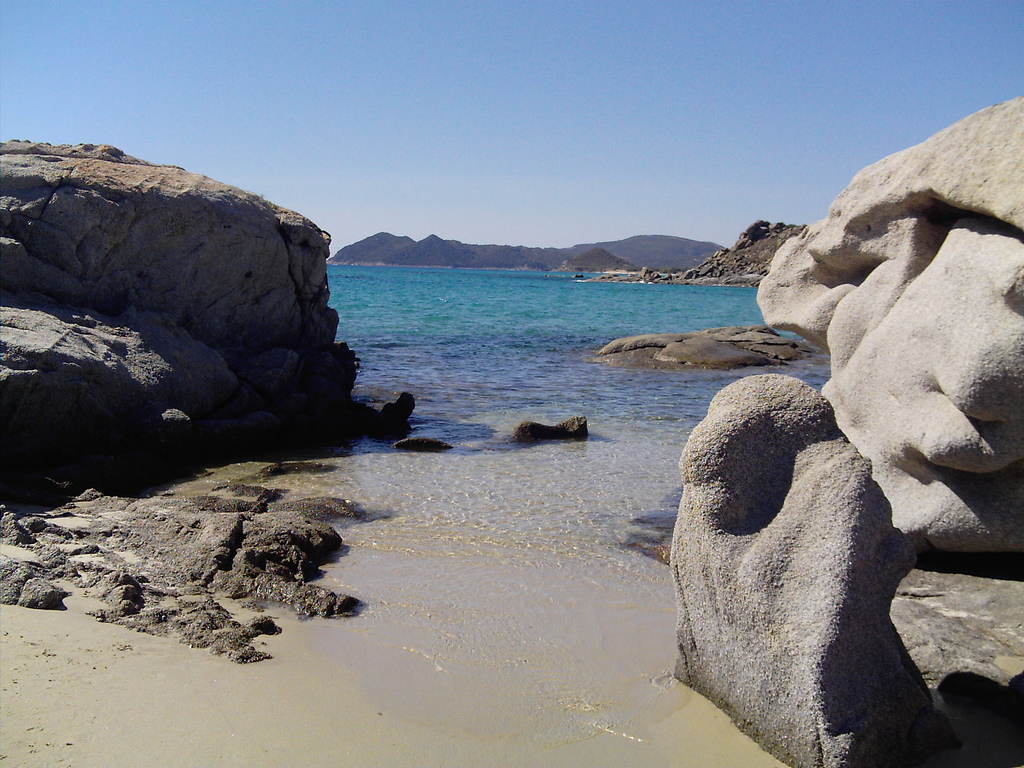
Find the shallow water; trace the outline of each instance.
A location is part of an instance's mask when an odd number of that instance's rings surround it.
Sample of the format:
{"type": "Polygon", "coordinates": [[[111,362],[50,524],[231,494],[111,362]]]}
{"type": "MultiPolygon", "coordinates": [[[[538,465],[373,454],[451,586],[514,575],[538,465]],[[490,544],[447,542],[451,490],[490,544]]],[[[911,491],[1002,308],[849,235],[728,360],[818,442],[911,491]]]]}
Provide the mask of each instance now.
{"type": "MultiPolygon", "coordinates": [[[[349,497],[381,519],[344,528],[347,552],[327,570],[326,585],[362,598],[368,607],[357,619],[317,624],[318,649],[348,670],[351,684],[389,715],[448,736],[453,744],[483,744],[513,752],[533,764],[569,765],[584,756],[594,765],[777,765],[726,721],[725,717],[673,680],[675,603],[669,570],[626,544],[660,535],[671,525],[681,489],[677,465],[685,440],[717,390],[744,374],[764,372],[641,371],[594,363],[595,350],[619,336],[761,322],[753,289],[584,283],[565,276],[490,271],[331,267],[332,304],[340,311],[340,332],[363,360],[355,396],[379,403],[407,390],[417,397],[412,434],[444,439],[457,447],[436,455],[392,450],[389,441],[364,439],[317,454],[319,471],[280,474],[265,482],[295,494],[349,497]],[[589,418],[589,441],[516,446],[507,439],[517,423],[527,419],[551,423],[576,414],[589,418]]],[[[221,468],[177,490],[189,494],[229,481],[254,482],[263,464],[253,462],[221,468]]],[[[820,364],[788,369],[817,386],[828,373],[820,364]]]]}

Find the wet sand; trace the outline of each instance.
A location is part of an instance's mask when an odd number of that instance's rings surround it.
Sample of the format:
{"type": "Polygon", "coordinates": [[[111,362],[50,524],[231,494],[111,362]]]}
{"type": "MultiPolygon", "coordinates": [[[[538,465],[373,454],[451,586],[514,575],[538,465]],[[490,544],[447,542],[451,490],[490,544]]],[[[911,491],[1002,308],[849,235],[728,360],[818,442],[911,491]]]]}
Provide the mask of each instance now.
{"type": "Polygon", "coordinates": [[[285,632],[264,640],[274,659],[253,665],[238,665],[176,642],[97,622],[83,612],[96,605],[88,597],[67,598],[68,611],[39,611],[7,606],[0,608],[2,628],[2,682],[0,748],[3,764],[25,766],[400,766],[635,766],[780,765],[735,729],[721,712],[682,686],[663,683],[651,700],[626,731],[596,722],[587,735],[560,742],[516,732],[515,724],[476,722],[447,716],[465,707],[457,688],[433,684],[432,675],[445,676],[414,651],[397,647],[366,648],[356,618],[347,625],[326,621],[301,622],[281,612],[274,612],[285,632]]]}
{"type": "MultiPolygon", "coordinates": [[[[462,669],[395,633],[407,631],[382,613],[353,619],[300,621],[286,610],[271,610],[284,633],[262,639],[273,660],[243,666],[176,642],[97,622],[85,613],[100,603],[77,593],[66,600],[67,611],[40,611],[0,605],[0,764],[25,767],[236,766],[582,766],[779,766],[704,698],[662,676],[649,677],[641,662],[599,667],[623,649],[606,647],[607,637],[597,638],[594,657],[561,674],[581,676],[580,692],[603,682],[604,696],[564,694],[553,708],[544,691],[495,678],[492,665],[462,669]]],[[[965,743],[964,750],[940,753],[923,764],[926,768],[1007,768],[1021,764],[1023,740],[1010,723],[976,709],[943,702],[965,743]]],[[[648,655],[642,641],[637,655],[648,655]]]]}

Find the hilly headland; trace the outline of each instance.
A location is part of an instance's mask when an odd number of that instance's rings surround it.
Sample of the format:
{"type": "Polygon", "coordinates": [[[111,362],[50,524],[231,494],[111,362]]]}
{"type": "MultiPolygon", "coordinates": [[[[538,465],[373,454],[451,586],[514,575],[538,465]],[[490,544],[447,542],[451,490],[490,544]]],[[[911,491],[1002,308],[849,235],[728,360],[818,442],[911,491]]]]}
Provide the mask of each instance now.
{"type": "Polygon", "coordinates": [[[536,270],[540,271],[561,269],[566,261],[596,249],[601,249],[629,264],[660,269],[686,269],[696,267],[723,247],[715,243],[665,235],[639,235],[616,241],[580,244],[565,248],[530,247],[518,245],[475,245],[431,235],[419,241],[382,232],[337,250],[328,260],[328,264],[363,265],[536,270]]]}

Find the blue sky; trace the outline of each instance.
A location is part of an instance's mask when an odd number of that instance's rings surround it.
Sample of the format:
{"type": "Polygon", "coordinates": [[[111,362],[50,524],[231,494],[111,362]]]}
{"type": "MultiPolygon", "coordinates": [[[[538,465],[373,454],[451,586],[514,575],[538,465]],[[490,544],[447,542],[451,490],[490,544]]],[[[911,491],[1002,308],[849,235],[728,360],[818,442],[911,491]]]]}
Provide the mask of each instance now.
{"type": "Polygon", "coordinates": [[[668,234],[729,244],[756,218],[800,224],[820,218],[857,170],[986,106],[1024,94],[1024,1],[954,2],[946,0],[795,2],[539,2],[309,2],[0,0],[0,137],[59,143],[108,143],[149,161],[173,164],[258,193],[308,216],[334,236],[333,250],[382,230],[419,239],[429,234],[468,242],[560,246],[647,234],[668,234]]]}

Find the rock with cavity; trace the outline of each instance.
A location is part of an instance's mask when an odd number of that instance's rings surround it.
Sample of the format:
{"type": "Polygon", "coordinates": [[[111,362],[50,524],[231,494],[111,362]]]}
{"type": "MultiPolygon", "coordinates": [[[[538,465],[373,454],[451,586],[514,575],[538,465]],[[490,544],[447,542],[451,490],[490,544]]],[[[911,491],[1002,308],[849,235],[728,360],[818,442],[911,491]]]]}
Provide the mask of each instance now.
{"type": "Polygon", "coordinates": [[[684,487],[670,555],[678,600],[678,677],[727,712],[740,728],[778,758],[794,766],[909,766],[956,741],[947,720],[933,707],[927,687],[895,630],[888,610],[898,583],[914,564],[914,551],[906,536],[891,526],[889,504],[871,477],[870,467],[838,430],[829,403],[810,387],[790,377],[766,375],[745,378],[723,389],[713,400],[706,418],[691,434],[680,463],[684,487]]]}
{"type": "Polygon", "coordinates": [[[919,550],[1024,552],[1024,313],[1024,97],[980,111],[923,142],[862,170],[833,204],[828,217],[785,245],[778,253],[757,297],[769,324],[799,333],[831,353],[832,379],[822,391],[834,406],[839,426],[873,466],[875,477],[892,504],[895,524],[909,534],[919,550]]]}

